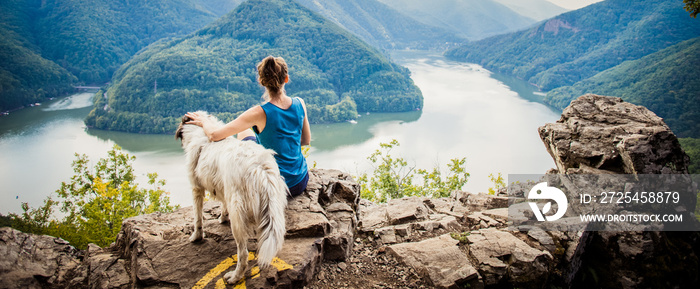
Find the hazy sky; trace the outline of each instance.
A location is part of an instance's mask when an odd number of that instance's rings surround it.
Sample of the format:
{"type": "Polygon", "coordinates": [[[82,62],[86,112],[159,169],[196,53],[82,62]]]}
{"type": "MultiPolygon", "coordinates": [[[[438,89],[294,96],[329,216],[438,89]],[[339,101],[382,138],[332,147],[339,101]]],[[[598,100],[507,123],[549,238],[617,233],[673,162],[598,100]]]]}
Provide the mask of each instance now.
{"type": "Polygon", "coordinates": [[[590,5],[591,4],[602,1],[603,0],[548,0],[548,1],[560,6],[568,9],[573,10],[590,5]]]}

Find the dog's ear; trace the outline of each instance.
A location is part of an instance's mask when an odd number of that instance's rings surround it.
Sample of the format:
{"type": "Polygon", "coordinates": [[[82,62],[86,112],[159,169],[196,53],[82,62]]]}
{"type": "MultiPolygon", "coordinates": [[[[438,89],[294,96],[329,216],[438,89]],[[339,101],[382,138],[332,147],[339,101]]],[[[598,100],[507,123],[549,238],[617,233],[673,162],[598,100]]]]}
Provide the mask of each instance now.
{"type": "Polygon", "coordinates": [[[179,125],[177,131],[176,129],[175,139],[179,139],[182,140],[183,136],[183,126],[188,122],[192,120],[192,119],[187,116],[183,116],[182,119],[181,123],[179,125]]]}

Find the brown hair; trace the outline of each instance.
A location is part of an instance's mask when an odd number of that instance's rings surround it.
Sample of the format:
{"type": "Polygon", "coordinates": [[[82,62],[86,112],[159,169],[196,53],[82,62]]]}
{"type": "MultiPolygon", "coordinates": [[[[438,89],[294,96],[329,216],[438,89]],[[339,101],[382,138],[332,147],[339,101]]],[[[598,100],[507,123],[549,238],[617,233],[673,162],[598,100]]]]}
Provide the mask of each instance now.
{"type": "Polygon", "coordinates": [[[276,94],[283,88],[288,72],[288,68],[286,63],[284,59],[280,57],[267,56],[257,65],[258,73],[258,80],[263,86],[267,88],[269,92],[276,94]]]}

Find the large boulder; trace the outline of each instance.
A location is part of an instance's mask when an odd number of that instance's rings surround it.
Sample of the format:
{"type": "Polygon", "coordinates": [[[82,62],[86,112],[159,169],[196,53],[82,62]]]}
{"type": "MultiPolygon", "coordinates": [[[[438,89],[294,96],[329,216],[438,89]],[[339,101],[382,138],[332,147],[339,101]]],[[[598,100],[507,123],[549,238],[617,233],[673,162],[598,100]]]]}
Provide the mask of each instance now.
{"type": "Polygon", "coordinates": [[[83,252],[68,244],[65,240],[49,236],[26,234],[11,228],[0,228],[0,267],[0,288],[50,288],[65,287],[74,276],[72,271],[82,262],[83,252]]]}
{"type": "Polygon", "coordinates": [[[539,128],[539,134],[547,150],[552,157],[560,173],[598,173],[604,172],[633,174],[653,174],[686,173],[689,160],[681,148],[678,140],[662,119],[644,107],[625,102],[621,98],[587,94],[576,99],[564,110],[560,119],[555,123],[547,124],[539,128]]]}
{"type": "MultiPolygon", "coordinates": [[[[644,107],[625,102],[619,98],[589,94],[575,99],[563,112],[560,120],[540,127],[539,134],[547,150],[553,158],[557,168],[554,172],[565,174],[595,174],[601,176],[608,174],[687,174],[689,159],[680,146],[677,138],[663,120],[644,107]]],[[[582,288],[598,287],[617,288],[700,288],[698,274],[700,270],[700,234],[696,232],[644,232],[638,231],[610,232],[586,231],[572,237],[564,258],[560,259],[558,281],[569,287],[582,288]]],[[[690,204],[694,204],[695,195],[681,197],[693,199],[690,204]]]]}

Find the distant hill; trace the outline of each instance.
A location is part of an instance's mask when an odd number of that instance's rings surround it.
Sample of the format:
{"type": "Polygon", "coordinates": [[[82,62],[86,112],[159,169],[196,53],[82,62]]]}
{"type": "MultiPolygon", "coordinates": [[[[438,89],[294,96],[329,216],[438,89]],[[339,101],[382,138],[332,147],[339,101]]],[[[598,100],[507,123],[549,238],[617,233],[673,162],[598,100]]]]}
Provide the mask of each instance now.
{"type": "Polygon", "coordinates": [[[290,83],[285,87],[290,96],[299,96],[306,99],[310,122],[341,121],[356,118],[358,111],[408,111],[422,108],[423,101],[421,92],[413,83],[407,69],[392,63],[375,49],[320,15],[294,2],[278,0],[249,0],[213,23],[185,37],[166,42],[158,42],[143,50],[115,73],[111,85],[104,95],[97,95],[95,107],[85,121],[88,126],[105,129],[145,133],[172,133],[184,112],[202,109],[217,114],[224,120],[229,120],[244,110],[258,103],[264,90],[257,84],[255,65],[267,55],[283,56],[290,66],[290,83]]]}
{"type": "Polygon", "coordinates": [[[447,29],[452,32],[472,40],[476,40],[495,35],[522,29],[534,24],[535,20],[524,16],[493,0],[377,0],[403,13],[426,24],[447,29]]]}
{"type": "Polygon", "coordinates": [[[118,0],[2,0],[0,4],[0,68],[0,111],[14,108],[72,91],[72,85],[79,83],[103,83],[108,81],[116,69],[144,47],[162,38],[184,35],[204,26],[239,4],[242,0],[158,0],[140,1],[118,0]]]}
{"type": "Polygon", "coordinates": [[[544,90],[549,90],[562,86],[571,85],[628,60],[634,60],[686,40],[700,36],[700,21],[688,16],[681,1],[675,0],[607,0],[573,11],[558,16],[530,29],[473,42],[447,52],[446,56],[453,59],[481,64],[488,69],[499,72],[514,75],[535,84],[544,90]]]}
{"type": "Polygon", "coordinates": [[[554,4],[552,2],[545,0],[494,0],[497,2],[506,6],[512,10],[526,17],[531,18],[537,21],[548,19],[568,11],[570,10],[554,4]]]}
{"type": "Polygon", "coordinates": [[[295,0],[304,6],[320,14],[356,35],[366,42],[376,47],[387,49],[403,49],[407,48],[418,49],[445,49],[456,44],[464,43],[466,39],[457,36],[457,33],[450,32],[445,29],[425,24],[405,15],[386,5],[376,0],[326,0],[322,1],[312,0],[295,0]]]}
{"type": "Polygon", "coordinates": [[[58,63],[86,83],[100,83],[108,81],[116,69],[142,48],[155,41],[165,37],[182,36],[204,26],[217,18],[216,14],[206,10],[194,2],[203,0],[158,0],[140,1],[118,0],[93,0],[88,3],[82,0],[46,0],[39,10],[39,17],[35,26],[37,42],[45,57],[58,63]]]}
{"type": "Polygon", "coordinates": [[[659,115],[679,137],[700,137],[700,36],[667,48],[639,59],[626,62],[597,74],[591,78],[578,82],[572,86],[561,87],[547,93],[546,100],[556,106],[562,108],[568,105],[570,101],[583,94],[590,93],[620,97],[629,102],[642,105],[659,115]]]}
{"type": "Polygon", "coordinates": [[[0,111],[3,111],[42,101],[48,97],[56,96],[73,90],[72,85],[77,82],[76,77],[55,63],[42,57],[40,49],[35,44],[32,22],[35,18],[34,13],[38,7],[38,3],[20,0],[2,0],[0,4],[0,111]]]}
{"type": "Polygon", "coordinates": [[[243,2],[246,0],[193,0],[193,3],[202,10],[208,11],[214,14],[219,17],[224,15],[228,13],[234,9],[243,2]]]}

